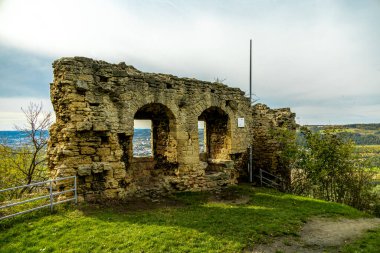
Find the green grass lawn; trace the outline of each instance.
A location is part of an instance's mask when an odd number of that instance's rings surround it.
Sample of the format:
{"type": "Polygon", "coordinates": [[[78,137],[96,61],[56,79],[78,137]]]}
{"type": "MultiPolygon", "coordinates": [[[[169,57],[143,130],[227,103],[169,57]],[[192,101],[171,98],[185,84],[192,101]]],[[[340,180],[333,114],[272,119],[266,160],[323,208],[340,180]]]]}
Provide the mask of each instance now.
{"type": "MultiPolygon", "coordinates": [[[[50,216],[47,211],[41,211],[0,222],[0,252],[179,252],[240,252],[245,249],[249,249],[257,243],[268,243],[283,235],[297,236],[303,224],[310,218],[314,216],[356,218],[365,217],[365,214],[348,206],[280,193],[271,190],[252,188],[247,186],[231,187],[222,196],[226,199],[242,196],[249,197],[249,202],[245,204],[233,204],[227,201],[222,202],[210,200],[211,193],[179,193],[172,199],[160,204],[152,204],[150,208],[134,203],[112,206],[81,205],[77,207],[62,208],[50,216]]],[[[351,247],[362,247],[358,241],[358,246],[351,247]]]]}
{"type": "Polygon", "coordinates": [[[344,247],[342,251],[345,253],[357,253],[361,252],[363,253],[374,252],[379,252],[380,246],[380,227],[379,229],[371,230],[364,235],[363,237],[351,244],[344,247]]]}

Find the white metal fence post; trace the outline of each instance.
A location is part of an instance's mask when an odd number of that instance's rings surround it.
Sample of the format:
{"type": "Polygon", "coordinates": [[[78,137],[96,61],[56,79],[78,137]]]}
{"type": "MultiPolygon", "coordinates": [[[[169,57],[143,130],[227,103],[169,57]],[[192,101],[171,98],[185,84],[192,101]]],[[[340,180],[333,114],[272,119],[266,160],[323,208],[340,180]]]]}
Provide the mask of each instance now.
{"type": "Polygon", "coordinates": [[[52,213],[53,211],[53,199],[52,184],[52,180],[49,180],[50,184],[50,209],[52,213]]]}

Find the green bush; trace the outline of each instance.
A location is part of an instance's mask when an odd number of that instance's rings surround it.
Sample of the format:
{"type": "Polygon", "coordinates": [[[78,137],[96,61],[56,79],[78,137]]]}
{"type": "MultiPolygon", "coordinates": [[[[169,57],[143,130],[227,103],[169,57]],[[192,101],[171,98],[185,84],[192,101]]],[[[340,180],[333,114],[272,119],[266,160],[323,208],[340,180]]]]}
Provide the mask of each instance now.
{"type": "MultiPolygon", "coordinates": [[[[286,161],[288,168],[292,170],[292,174],[290,191],[296,194],[308,196],[329,201],[347,204],[356,208],[363,210],[372,209],[376,200],[376,195],[373,189],[374,185],[370,183],[373,179],[374,173],[371,168],[373,161],[359,157],[355,152],[355,146],[353,142],[338,135],[338,131],[334,128],[326,129],[322,132],[313,132],[306,128],[301,128],[300,133],[302,141],[297,143],[285,145],[281,155],[281,160],[286,161]]],[[[292,136],[287,139],[292,140],[292,136]]],[[[286,137],[283,133],[281,136],[286,137]]]]}

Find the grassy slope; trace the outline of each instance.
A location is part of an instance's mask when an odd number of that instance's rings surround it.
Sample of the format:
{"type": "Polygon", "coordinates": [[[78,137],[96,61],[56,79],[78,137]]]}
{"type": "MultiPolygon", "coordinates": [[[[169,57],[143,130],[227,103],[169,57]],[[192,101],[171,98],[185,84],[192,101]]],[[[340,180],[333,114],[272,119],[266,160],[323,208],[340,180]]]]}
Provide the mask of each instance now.
{"type": "Polygon", "coordinates": [[[366,215],[347,206],[279,193],[270,190],[249,188],[240,186],[229,192],[233,195],[249,195],[250,201],[246,204],[236,204],[207,201],[208,197],[206,193],[184,193],[177,195],[176,200],[181,205],[171,206],[162,206],[158,208],[140,211],[126,210],[120,206],[116,208],[97,208],[93,206],[82,206],[78,209],[62,210],[53,215],[46,215],[42,212],[20,217],[0,223],[0,252],[238,252],[252,247],[255,243],[272,241],[276,237],[286,235],[297,235],[304,222],[313,216],[358,218],[366,215]]]}

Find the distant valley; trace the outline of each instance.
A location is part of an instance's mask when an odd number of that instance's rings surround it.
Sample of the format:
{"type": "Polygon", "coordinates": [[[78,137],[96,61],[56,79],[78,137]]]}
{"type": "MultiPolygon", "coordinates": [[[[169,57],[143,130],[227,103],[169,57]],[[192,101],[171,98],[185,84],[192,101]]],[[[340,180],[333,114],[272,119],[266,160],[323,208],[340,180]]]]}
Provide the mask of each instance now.
{"type": "Polygon", "coordinates": [[[359,124],[337,125],[306,125],[310,130],[315,131],[322,131],[325,129],[333,127],[337,129],[338,135],[344,138],[350,139],[354,141],[356,145],[380,145],[380,123],[373,123],[371,124],[359,124]]]}

